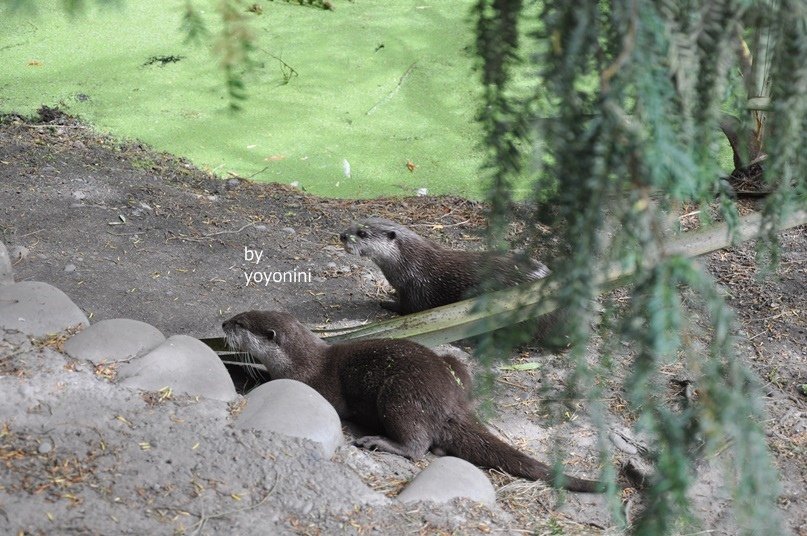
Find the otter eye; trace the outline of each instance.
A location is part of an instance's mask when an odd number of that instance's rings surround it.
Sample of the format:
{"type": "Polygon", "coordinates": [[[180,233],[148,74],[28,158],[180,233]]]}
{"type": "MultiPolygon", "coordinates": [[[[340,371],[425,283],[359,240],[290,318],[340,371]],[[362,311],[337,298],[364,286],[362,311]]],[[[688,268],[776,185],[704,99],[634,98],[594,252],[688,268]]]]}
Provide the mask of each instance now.
{"type": "Polygon", "coordinates": [[[359,238],[366,238],[368,237],[368,233],[364,230],[358,230],[356,234],[359,238]]]}
{"type": "Polygon", "coordinates": [[[268,340],[272,340],[275,338],[276,334],[277,333],[273,330],[269,330],[266,332],[266,336],[268,340]]]}
{"type": "Polygon", "coordinates": [[[387,232],[387,236],[390,240],[394,240],[396,237],[396,232],[394,231],[389,231],[387,232]]]}

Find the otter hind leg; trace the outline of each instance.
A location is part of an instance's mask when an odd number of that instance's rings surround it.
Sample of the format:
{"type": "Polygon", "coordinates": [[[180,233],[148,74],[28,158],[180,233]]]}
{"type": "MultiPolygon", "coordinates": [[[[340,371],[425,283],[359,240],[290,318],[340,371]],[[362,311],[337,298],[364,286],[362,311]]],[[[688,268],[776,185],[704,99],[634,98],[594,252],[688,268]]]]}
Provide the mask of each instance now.
{"type": "Polygon", "coordinates": [[[354,441],[354,445],[371,450],[375,450],[387,452],[406,457],[413,460],[423,458],[430,446],[429,441],[414,440],[410,440],[403,442],[398,442],[384,436],[363,436],[354,441]]]}

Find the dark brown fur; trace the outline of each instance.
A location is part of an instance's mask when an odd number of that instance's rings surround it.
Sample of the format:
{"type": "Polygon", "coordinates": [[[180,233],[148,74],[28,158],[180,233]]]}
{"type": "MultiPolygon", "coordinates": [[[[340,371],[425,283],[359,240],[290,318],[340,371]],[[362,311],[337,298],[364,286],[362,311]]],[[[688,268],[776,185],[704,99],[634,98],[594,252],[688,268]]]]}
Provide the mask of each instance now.
{"type": "Polygon", "coordinates": [[[398,301],[381,305],[400,314],[409,314],[456,302],[479,294],[485,290],[483,283],[487,275],[493,276],[491,288],[502,288],[546,277],[550,272],[546,266],[535,260],[510,254],[495,254],[448,249],[422,237],[409,229],[392,221],[379,218],[368,218],[354,224],[339,235],[346,251],[368,257],[381,269],[391,286],[396,290],[398,301]]]}
{"type": "MultiPolygon", "coordinates": [[[[414,459],[423,457],[429,449],[463,458],[479,466],[499,469],[514,475],[534,480],[552,481],[552,472],[548,466],[524,454],[492,435],[477,419],[470,408],[468,385],[471,376],[457,358],[437,355],[426,347],[404,340],[379,339],[328,345],[288,314],[268,311],[250,311],[235,316],[222,324],[229,344],[240,351],[247,351],[264,364],[273,379],[288,378],[306,383],[325,397],[334,407],[341,418],[353,421],[378,434],[359,438],[356,445],[387,451],[414,459]]],[[[561,475],[559,482],[567,490],[587,492],[602,491],[603,485],[599,482],[561,475]]]]}

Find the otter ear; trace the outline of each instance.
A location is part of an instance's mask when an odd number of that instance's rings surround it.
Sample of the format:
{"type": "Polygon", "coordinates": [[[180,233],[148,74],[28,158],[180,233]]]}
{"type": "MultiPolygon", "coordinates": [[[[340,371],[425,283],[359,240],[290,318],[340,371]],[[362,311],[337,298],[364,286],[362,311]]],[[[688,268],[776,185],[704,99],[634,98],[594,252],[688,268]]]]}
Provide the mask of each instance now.
{"type": "Polygon", "coordinates": [[[390,240],[394,240],[396,237],[396,232],[394,231],[389,231],[387,232],[387,236],[390,240]]]}

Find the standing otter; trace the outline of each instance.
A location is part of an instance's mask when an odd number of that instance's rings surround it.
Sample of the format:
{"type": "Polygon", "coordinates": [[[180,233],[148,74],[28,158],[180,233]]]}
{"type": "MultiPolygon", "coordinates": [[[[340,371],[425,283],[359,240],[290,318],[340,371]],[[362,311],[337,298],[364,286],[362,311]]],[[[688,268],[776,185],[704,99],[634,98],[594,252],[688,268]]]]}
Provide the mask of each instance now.
{"type": "MultiPolygon", "coordinates": [[[[332,404],[341,418],[350,420],[380,434],[362,437],[355,441],[358,446],[386,451],[413,459],[422,458],[429,449],[463,458],[479,466],[494,468],[533,480],[553,481],[552,472],[548,466],[522,453],[494,436],[479,422],[470,409],[467,387],[461,384],[469,381],[468,372],[457,359],[440,357],[424,346],[405,340],[379,339],[328,345],[289,314],[269,311],[249,311],[233,317],[222,324],[228,344],[236,350],[247,352],[264,364],[273,379],[288,378],[308,384],[332,404]]],[[[559,474],[559,484],[570,491],[597,492],[605,489],[602,483],[559,474]]]]}
{"type": "Polygon", "coordinates": [[[530,258],[521,258],[512,254],[496,254],[448,249],[422,237],[409,229],[392,221],[380,218],[368,218],[354,224],[339,235],[346,252],[370,258],[382,271],[387,280],[397,293],[398,301],[381,303],[383,307],[401,314],[413,313],[456,302],[479,294],[484,291],[483,281],[486,276],[493,278],[493,288],[501,288],[543,278],[549,275],[551,271],[543,264],[530,258]]]}

